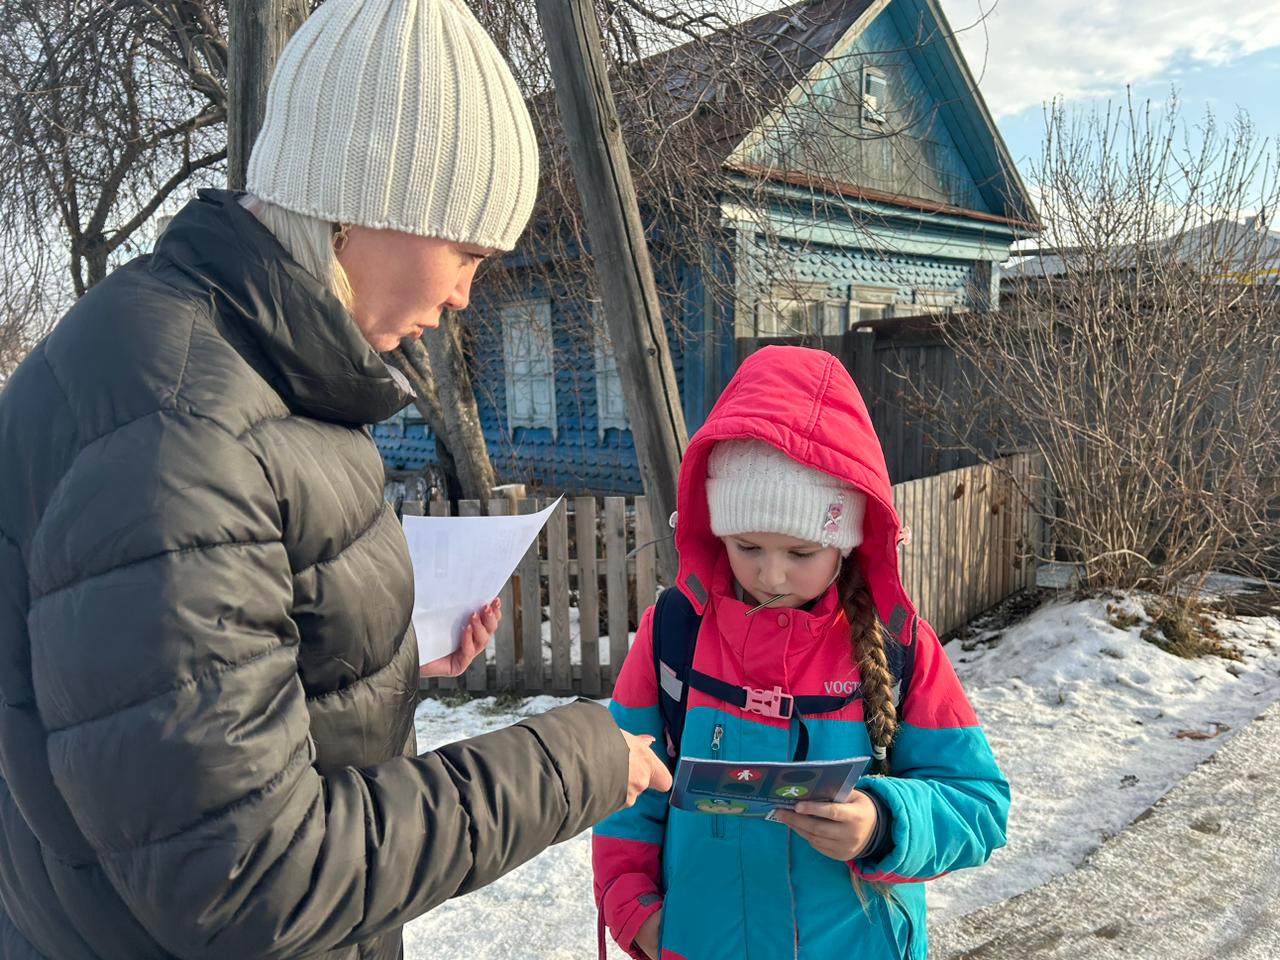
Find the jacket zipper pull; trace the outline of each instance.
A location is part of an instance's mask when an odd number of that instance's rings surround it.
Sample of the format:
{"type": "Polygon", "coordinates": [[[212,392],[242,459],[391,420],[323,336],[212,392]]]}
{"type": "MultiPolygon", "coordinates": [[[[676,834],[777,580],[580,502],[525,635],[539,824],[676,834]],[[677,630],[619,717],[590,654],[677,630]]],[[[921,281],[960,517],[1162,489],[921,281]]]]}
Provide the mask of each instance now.
{"type": "MultiPolygon", "coordinates": [[[[724,729],[722,724],[718,723],[714,725],[711,746],[712,759],[718,760],[724,729]]],[[[721,815],[712,814],[711,832],[713,838],[720,839],[724,837],[724,826],[721,815]]]]}

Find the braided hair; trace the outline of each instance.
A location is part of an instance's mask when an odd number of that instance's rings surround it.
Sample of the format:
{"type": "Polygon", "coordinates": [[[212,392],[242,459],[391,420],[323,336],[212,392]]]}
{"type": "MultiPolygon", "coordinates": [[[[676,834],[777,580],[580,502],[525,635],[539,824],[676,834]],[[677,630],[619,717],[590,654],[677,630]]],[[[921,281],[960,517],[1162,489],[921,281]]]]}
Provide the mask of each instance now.
{"type": "MultiPolygon", "coordinates": [[[[893,677],[888,664],[885,646],[886,638],[873,604],[869,588],[857,562],[848,562],[838,581],[838,595],[850,626],[854,660],[860,671],[865,723],[872,743],[873,761],[872,773],[889,776],[888,751],[897,732],[898,718],[893,695],[893,677]]],[[[889,901],[896,897],[889,885],[878,881],[865,881],[855,874],[852,878],[854,890],[865,914],[870,918],[870,903],[867,890],[889,901]]]]}
{"type": "Polygon", "coordinates": [[[838,595],[851,628],[853,658],[859,669],[862,685],[864,716],[873,751],[873,773],[889,775],[888,753],[898,729],[898,718],[893,695],[894,679],[887,660],[884,632],[874,607],[868,585],[857,563],[848,563],[839,580],[838,595]]]}

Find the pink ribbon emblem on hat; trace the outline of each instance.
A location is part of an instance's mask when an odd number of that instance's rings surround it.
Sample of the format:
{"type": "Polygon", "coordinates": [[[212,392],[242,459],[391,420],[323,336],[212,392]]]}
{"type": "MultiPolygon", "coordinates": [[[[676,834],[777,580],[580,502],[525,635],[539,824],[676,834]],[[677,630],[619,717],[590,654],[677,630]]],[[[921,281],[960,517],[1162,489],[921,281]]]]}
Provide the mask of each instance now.
{"type": "Polygon", "coordinates": [[[844,515],[844,507],[845,497],[841,495],[838,501],[830,504],[827,510],[826,517],[823,527],[823,533],[819,542],[821,546],[826,547],[831,546],[839,536],[841,528],[841,521],[844,515]]]}

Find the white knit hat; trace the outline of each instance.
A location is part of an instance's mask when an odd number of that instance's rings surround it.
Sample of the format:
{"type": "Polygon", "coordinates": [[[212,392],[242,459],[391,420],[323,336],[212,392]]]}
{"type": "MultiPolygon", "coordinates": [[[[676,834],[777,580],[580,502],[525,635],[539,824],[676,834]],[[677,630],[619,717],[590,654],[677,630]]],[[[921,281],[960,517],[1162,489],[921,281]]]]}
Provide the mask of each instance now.
{"type": "Polygon", "coordinates": [[[247,173],[247,190],[265,200],[320,219],[435,237],[504,250],[512,250],[531,213],[538,184],[538,155],[531,118],[507,64],[462,0],[327,0],[298,30],[283,51],[270,86],[264,126],[254,146],[247,173]]]}
{"type": "Polygon", "coordinates": [[[748,533],[778,533],[836,548],[846,557],[862,540],[866,496],[836,478],[796,462],[771,445],[757,440],[731,440],[718,442],[710,453],[706,486],[713,534],[720,537],[748,533]]]}

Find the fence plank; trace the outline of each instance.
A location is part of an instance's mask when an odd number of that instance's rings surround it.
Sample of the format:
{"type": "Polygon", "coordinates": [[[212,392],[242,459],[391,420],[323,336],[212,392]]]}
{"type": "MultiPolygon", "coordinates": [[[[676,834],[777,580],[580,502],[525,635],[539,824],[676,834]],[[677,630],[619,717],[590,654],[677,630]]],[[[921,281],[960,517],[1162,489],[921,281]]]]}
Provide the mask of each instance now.
{"type": "MultiPolygon", "coordinates": [[[[648,545],[638,551],[635,557],[636,585],[635,610],[635,622],[638,624],[645,610],[654,603],[657,590],[656,565],[657,545],[648,545]]],[[[654,537],[653,523],[646,496],[637,496],[634,501],[635,517],[635,547],[639,548],[644,544],[650,544],[654,537]]]]}
{"type": "Polygon", "coordinates": [[[922,478],[919,483],[916,524],[912,528],[913,545],[917,552],[920,567],[919,594],[914,599],[920,617],[931,620],[929,609],[929,597],[932,586],[930,539],[927,528],[929,513],[929,478],[922,478]]]}
{"type": "Polygon", "coordinates": [[[1015,463],[1006,474],[1005,499],[1005,585],[1004,592],[1006,596],[1018,589],[1018,568],[1015,564],[1018,553],[1018,473],[1018,467],[1015,463]]]}
{"type": "Polygon", "coordinates": [[[1036,460],[1029,455],[1018,468],[1017,501],[1018,509],[1017,532],[1019,543],[1018,547],[1020,562],[1018,569],[1018,588],[1025,588],[1031,585],[1027,578],[1027,571],[1032,565],[1027,558],[1029,537],[1031,525],[1030,516],[1032,509],[1032,501],[1029,495],[1028,487],[1032,466],[1036,460]]]}
{"type": "Polygon", "coordinates": [[[937,630],[940,623],[941,607],[940,598],[943,592],[946,569],[943,553],[945,545],[941,533],[943,520],[942,497],[943,481],[941,477],[935,476],[928,478],[926,492],[928,514],[929,540],[928,566],[929,572],[929,595],[928,618],[937,630]]]}
{"type": "Polygon", "coordinates": [[[923,594],[925,577],[924,558],[919,539],[919,523],[921,515],[921,493],[924,480],[916,480],[910,485],[908,499],[908,512],[911,543],[905,548],[912,559],[912,571],[910,581],[910,589],[913,600],[923,594]]]}
{"type": "Polygon", "coordinates": [[[965,612],[965,621],[972,620],[978,613],[979,605],[982,601],[978,587],[979,583],[982,578],[982,498],[985,493],[982,487],[982,467],[970,467],[969,475],[973,480],[969,487],[968,512],[965,521],[969,528],[969,566],[965,568],[971,575],[965,578],[969,583],[968,608],[965,612]]]}
{"type": "Polygon", "coordinates": [[[886,411],[890,419],[887,425],[888,440],[885,445],[886,449],[892,452],[892,465],[890,471],[890,482],[896,484],[906,480],[907,454],[905,439],[905,383],[897,374],[906,374],[907,366],[901,353],[895,348],[892,353],[893,359],[892,373],[887,372],[888,392],[892,400],[886,411]]]}
{"type": "Polygon", "coordinates": [[[621,497],[604,497],[605,525],[604,532],[606,559],[607,618],[609,630],[610,668],[609,674],[611,687],[616,680],[629,646],[627,571],[625,559],[626,551],[625,499],[621,497]]]}
{"type": "Polygon", "coordinates": [[[999,472],[1000,484],[1000,518],[999,533],[1000,541],[999,564],[999,574],[996,584],[996,592],[1001,600],[1011,594],[1011,568],[1009,562],[1009,544],[1011,529],[1011,518],[1012,514],[1010,492],[1010,481],[1008,471],[1002,468],[999,472]]]}
{"type": "Polygon", "coordinates": [[[547,553],[550,566],[550,574],[548,579],[551,633],[551,666],[552,684],[557,692],[568,693],[572,687],[570,652],[570,632],[567,503],[562,500],[547,522],[547,553]]]}
{"type": "Polygon", "coordinates": [[[987,492],[984,508],[984,521],[986,528],[985,541],[984,609],[990,608],[997,602],[1000,552],[999,479],[992,464],[984,464],[984,472],[987,478],[987,492]]]}
{"type": "Polygon", "coordinates": [[[993,583],[996,554],[996,525],[997,515],[992,513],[992,507],[995,502],[996,482],[994,468],[989,464],[983,464],[982,468],[985,480],[986,490],[981,507],[984,531],[983,566],[980,587],[982,594],[982,609],[988,609],[995,603],[993,583]]]}
{"type": "MultiPolygon", "coordinates": [[[[502,616],[494,641],[495,684],[497,691],[510,691],[516,688],[516,654],[515,631],[516,613],[514,601],[514,576],[505,582],[499,594],[502,616]]],[[[506,497],[489,500],[489,515],[494,516],[510,515],[511,503],[506,497]]]]}
{"type": "MultiPolygon", "coordinates": [[[[942,387],[943,395],[947,404],[952,403],[957,390],[957,362],[953,351],[948,351],[943,362],[942,387]]],[[[942,452],[940,464],[944,472],[949,472],[959,465],[962,452],[956,448],[959,440],[952,431],[948,430],[946,436],[946,448],[942,452]]]]}
{"type": "MultiPolygon", "coordinates": [[[[901,522],[905,524],[908,516],[907,503],[907,490],[905,485],[900,484],[891,488],[894,508],[901,522]]],[[[910,549],[899,546],[897,550],[897,555],[900,566],[900,574],[904,588],[909,592],[909,585],[911,573],[912,561],[910,549]]],[[[886,622],[893,611],[881,611],[886,615],[881,618],[886,622]]]]}
{"type": "Polygon", "coordinates": [[[965,522],[969,498],[972,496],[972,482],[971,471],[961,470],[955,472],[954,488],[959,495],[952,503],[952,513],[951,520],[954,528],[956,585],[954,589],[954,601],[951,618],[953,627],[963,622],[966,611],[966,595],[964,573],[968,568],[969,555],[968,551],[969,543],[968,530],[965,522]]]}
{"type": "Polygon", "coordinates": [[[924,433],[927,425],[924,419],[914,407],[917,394],[924,395],[926,388],[926,348],[921,346],[911,350],[908,362],[904,363],[904,367],[910,374],[910,387],[903,405],[904,429],[906,458],[904,479],[915,480],[924,476],[925,466],[924,433]]]}
{"type": "MultiPolygon", "coordinates": [[[[452,515],[451,504],[447,501],[433,500],[428,502],[427,507],[429,515],[435,517],[446,517],[452,515]]],[[[433,681],[439,689],[448,690],[457,689],[460,685],[458,678],[446,677],[440,677],[433,681]]]]}
{"type": "Polygon", "coordinates": [[[968,579],[970,586],[970,611],[968,620],[982,611],[985,594],[984,579],[985,527],[985,504],[987,493],[986,480],[982,465],[973,467],[975,475],[975,495],[972,500],[970,521],[974,532],[974,543],[968,579]]]}
{"type": "MultiPolygon", "coordinates": [[[[488,690],[488,671],[487,666],[491,651],[487,650],[476,658],[459,681],[460,686],[464,683],[468,692],[482,692],[488,690]]],[[[482,506],[480,500],[459,500],[458,505],[458,517],[477,517],[482,515],[482,506]]]]}
{"type": "Polygon", "coordinates": [[[917,572],[916,581],[917,596],[923,597],[928,591],[928,563],[926,522],[928,505],[926,500],[927,480],[923,478],[915,482],[914,493],[912,531],[912,549],[915,555],[917,572]]]}
{"type": "Polygon", "coordinates": [[[971,584],[971,611],[968,618],[978,615],[983,609],[985,590],[983,582],[985,566],[985,504],[988,491],[983,465],[978,465],[974,468],[975,474],[975,496],[971,504],[971,521],[975,536],[974,551],[972,561],[970,580],[971,584]]]}
{"type": "Polygon", "coordinates": [[[597,697],[602,693],[599,648],[599,604],[598,547],[596,524],[596,501],[594,497],[579,497],[574,500],[575,538],[575,550],[578,562],[577,575],[581,661],[581,681],[583,695],[597,697]]]}
{"type": "MultiPolygon", "coordinates": [[[[521,642],[525,693],[536,694],[544,692],[544,670],[541,631],[542,616],[541,585],[539,570],[541,533],[534,540],[518,568],[520,577],[521,642]]],[[[537,509],[536,499],[520,500],[520,513],[534,513],[537,509]]]]}
{"type": "Polygon", "coordinates": [[[948,599],[952,592],[947,587],[946,572],[952,570],[952,553],[954,546],[948,519],[951,474],[942,474],[937,479],[937,488],[935,492],[935,502],[937,506],[937,543],[938,569],[943,572],[936,578],[938,589],[935,598],[935,628],[939,634],[947,632],[950,614],[948,607],[948,599]]]}
{"type": "Polygon", "coordinates": [[[994,604],[1007,595],[1003,590],[1006,576],[1007,536],[1006,525],[1008,514],[1006,503],[1006,477],[1002,469],[992,466],[994,484],[992,516],[993,532],[992,537],[993,551],[990,589],[994,604]]]}

